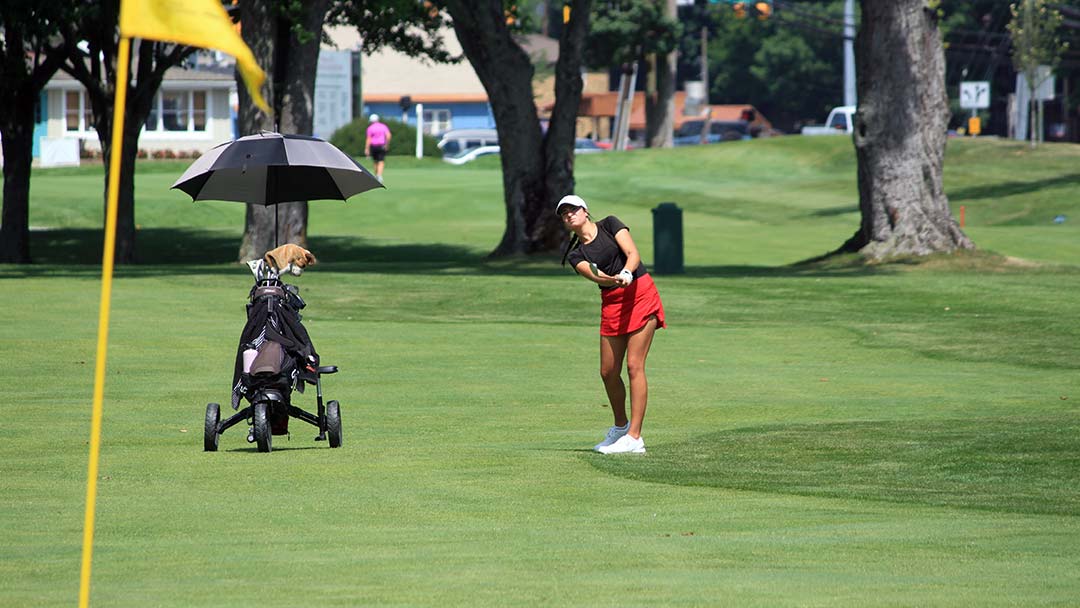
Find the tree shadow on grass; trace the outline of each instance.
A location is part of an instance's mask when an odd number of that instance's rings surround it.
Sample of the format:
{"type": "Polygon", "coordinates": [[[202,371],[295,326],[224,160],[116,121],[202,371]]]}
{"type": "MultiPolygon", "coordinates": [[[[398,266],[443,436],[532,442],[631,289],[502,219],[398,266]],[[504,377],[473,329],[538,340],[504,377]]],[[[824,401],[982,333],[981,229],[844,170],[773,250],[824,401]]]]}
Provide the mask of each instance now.
{"type": "MultiPolygon", "coordinates": [[[[275,441],[271,451],[278,452],[309,450],[323,450],[332,449],[325,445],[295,446],[290,446],[286,440],[285,445],[281,446],[275,441]]],[[[226,453],[247,454],[262,454],[254,445],[246,447],[231,448],[219,450],[226,453]]]]}
{"type": "MultiPolygon", "coordinates": [[[[518,276],[527,277],[571,276],[574,270],[560,264],[561,257],[555,254],[490,258],[483,249],[438,243],[385,244],[360,237],[312,236],[308,246],[320,260],[319,268],[329,272],[358,273],[518,276]]],[[[126,277],[155,276],[166,272],[171,275],[233,275],[239,268],[236,258],[240,237],[239,233],[188,228],[146,228],[138,231],[136,238],[137,264],[117,266],[116,275],[126,277]]],[[[31,253],[34,264],[0,266],[0,278],[47,277],[91,278],[100,275],[103,237],[100,229],[71,228],[31,231],[31,253]]],[[[687,266],[684,273],[670,276],[675,279],[728,278],[853,277],[895,272],[892,268],[847,262],[824,264],[797,264],[781,266],[723,265],[687,266]]]]}
{"type": "Polygon", "coordinates": [[[855,214],[859,213],[859,206],[857,200],[855,203],[814,210],[806,214],[807,217],[832,217],[850,214],[855,214]]]}
{"type": "MultiPolygon", "coordinates": [[[[442,244],[381,245],[362,238],[336,237],[312,237],[309,244],[326,270],[342,272],[425,273],[447,269],[483,271],[487,266],[483,255],[468,248],[442,244]]],[[[237,254],[241,236],[237,233],[180,228],[150,228],[139,230],[136,237],[136,264],[117,266],[116,273],[123,276],[140,276],[161,274],[163,266],[168,267],[168,274],[234,274],[238,267],[237,254]]],[[[65,276],[78,277],[100,274],[103,244],[101,229],[73,229],[37,230],[31,232],[31,254],[34,264],[0,267],[0,277],[65,276]]]]}
{"type": "Polygon", "coordinates": [[[812,264],[797,263],[782,266],[721,265],[713,266],[688,266],[685,273],[680,275],[659,275],[665,278],[763,278],[844,278],[889,275],[897,273],[899,269],[883,265],[857,265],[831,266],[812,264]]]}
{"type": "Polygon", "coordinates": [[[992,198],[1001,198],[1016,195],[1029,193],[1059,186],[1073,186],[1080,181],[1080,172],[1042,180],[1026,181],[1014,181],[996,184],[981,185],[947,190],[950,201],[958,202],[992,198]]]}

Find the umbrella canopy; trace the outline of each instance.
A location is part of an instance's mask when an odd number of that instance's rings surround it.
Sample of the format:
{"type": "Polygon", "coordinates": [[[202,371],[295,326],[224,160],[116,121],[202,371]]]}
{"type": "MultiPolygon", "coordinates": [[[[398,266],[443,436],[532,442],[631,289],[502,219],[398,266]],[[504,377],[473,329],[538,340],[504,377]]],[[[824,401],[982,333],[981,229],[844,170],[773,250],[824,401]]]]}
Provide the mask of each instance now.
{"type": "Polygon", "coordinates": [[[263,132],[218,145],[196,160],[171,187],[185,192],[195,200],[234,201],[266,206],[295,201],[324,200],[345,200],[354,195],[382,186],[374,176],[353,159],[333,145],[321,139],[308,136],[263,132]]]}

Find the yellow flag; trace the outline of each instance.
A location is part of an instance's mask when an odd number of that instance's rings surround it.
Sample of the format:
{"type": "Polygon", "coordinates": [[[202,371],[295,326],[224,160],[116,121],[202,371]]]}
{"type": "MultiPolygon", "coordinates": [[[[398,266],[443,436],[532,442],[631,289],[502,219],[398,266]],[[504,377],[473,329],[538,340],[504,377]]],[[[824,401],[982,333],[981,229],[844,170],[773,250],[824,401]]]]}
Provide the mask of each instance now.
{"type": "Polygon", "coordinates": [[[236,59],[238,68],[254,103],[267,114],[272,113],[259,91],[266,77],[248,47],[237,32],[219,0],[122,0],[120,14],[120,36],[166,41],[192,46],[216,49],[233,55],[236,59]]]}

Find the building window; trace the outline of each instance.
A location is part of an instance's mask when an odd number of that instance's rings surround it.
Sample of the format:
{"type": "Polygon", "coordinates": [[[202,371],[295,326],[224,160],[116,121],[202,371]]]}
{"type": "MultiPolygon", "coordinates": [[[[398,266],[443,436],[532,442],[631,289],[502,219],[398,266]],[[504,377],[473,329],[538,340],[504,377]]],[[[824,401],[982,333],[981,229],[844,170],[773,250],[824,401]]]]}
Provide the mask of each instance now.
{"type": "Polygon", "coordinates": [[[164,92],[160,95],[160,99],[162,114],[162,123],[165,131],[187,131],[189,122],[189,92],[183,92],[164,92]]]}
{"type": "Polygon", "coordinates": [[[202,90],[194,91],[162,91],[156,95],[145,125],[145,131],[188,132],[192,131],[199,132],[206,130],[208,120],[207,91],[202,90]]]}
{"type": "Polygon", "coordinates": [[[423,114],[424,125],[423,128],[424,133],[431,135],[438,135],[452,128],[451,117],[451,112],[447,109],[436,109],[430,110],[424,109],[423,114]]]}
{"type": "Polygon", "coordinates": [[[191,105],[192,127],[194,131],[205,131],[207,124],[207,96],[206,91],[192,91],[191,96],[192,101],[191,105]]]}
{"type": "Polygon", "coordinates": [[[92,109],[82,90],[75,90],[73,91],[65,91],[63,97],[63,112],[65,123],[65,131],[70,132],[85,132],[93,127],[92,109]]]}

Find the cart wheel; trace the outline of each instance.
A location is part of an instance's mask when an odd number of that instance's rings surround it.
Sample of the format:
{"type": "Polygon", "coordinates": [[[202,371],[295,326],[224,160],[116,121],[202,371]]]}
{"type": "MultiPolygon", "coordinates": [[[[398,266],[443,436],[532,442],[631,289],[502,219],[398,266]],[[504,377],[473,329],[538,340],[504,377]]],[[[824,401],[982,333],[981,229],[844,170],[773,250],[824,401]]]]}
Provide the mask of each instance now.
{"type": "Polygon", "coordinates": [[[254,405],[253,412],[253,430],[257,446],[258,452],[270,452],[272,449],[272,434],[269,419],[269,404],[266,402],[259,402],[254,405]]]}
{"type": "Polygon", "coordinates": [[[328,433],[329,445],[332,448],[340,447],[342,443],[342,433],[339,401],[332,400],[327,403],[326,412],[326,424],[328,433]]]}
{"type": "Polygon", "coordinates": [[[216,403],[208,403],[205,415],[204,440],[204,451],[211,452],[217,452],[220,435],[218,431],[218,427],[220,420],[220,406],[216,403]]]}

